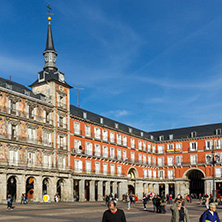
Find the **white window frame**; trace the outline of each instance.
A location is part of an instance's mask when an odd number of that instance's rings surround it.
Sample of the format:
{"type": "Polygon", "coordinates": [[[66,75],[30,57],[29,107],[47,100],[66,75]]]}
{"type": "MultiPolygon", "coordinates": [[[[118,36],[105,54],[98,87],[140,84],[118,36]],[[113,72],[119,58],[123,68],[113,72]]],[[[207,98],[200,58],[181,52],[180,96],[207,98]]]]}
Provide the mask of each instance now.
{"type": "Polygon", "coordinates": [[[190,151],[197,151],[198,149],[198,143],[193,141],[191,142],[190,143],[190,151]]]}

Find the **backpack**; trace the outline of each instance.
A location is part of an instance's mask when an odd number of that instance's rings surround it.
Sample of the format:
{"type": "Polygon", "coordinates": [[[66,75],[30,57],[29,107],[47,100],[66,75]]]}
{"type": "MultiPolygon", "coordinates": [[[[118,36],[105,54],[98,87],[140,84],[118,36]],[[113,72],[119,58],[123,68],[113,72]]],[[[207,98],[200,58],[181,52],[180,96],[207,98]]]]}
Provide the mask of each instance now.
{"type": "Polygon", "coordinates": [[[206,211],[206,219],[208,217],[209,213],[209,211],[207,210],[203,212],[199,219],[199,222],[202,222],[203,218],[203,215],[206,211]]]}
{"type": "MultiPolygon", "coordinates": [[[[208,218],[209,212],[208,210],[207,210],[203,212],[200,218],[199,217],[199,222],[202,222],[203,216],[203,215],[206,211],[206,219],[208,218]]],[[[213,212],[215,213],[216,216],[217,214],[217,212],[213,212]]]]}

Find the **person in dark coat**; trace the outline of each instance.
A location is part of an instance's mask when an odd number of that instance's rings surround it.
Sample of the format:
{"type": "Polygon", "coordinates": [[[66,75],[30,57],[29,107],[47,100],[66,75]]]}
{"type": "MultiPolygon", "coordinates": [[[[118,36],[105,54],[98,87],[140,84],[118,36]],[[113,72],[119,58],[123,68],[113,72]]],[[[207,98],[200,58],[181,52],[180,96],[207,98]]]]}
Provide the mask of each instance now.
{"type": "Polygon", "coordinates": [[[123,210],[117,208],[116,205],[115,201],[111,200],[110,202],[109,200],[108,207],[109,209],[105,211],[103,215],[102,222],[126,222],[126,219],[125,214],[123,210]]]}

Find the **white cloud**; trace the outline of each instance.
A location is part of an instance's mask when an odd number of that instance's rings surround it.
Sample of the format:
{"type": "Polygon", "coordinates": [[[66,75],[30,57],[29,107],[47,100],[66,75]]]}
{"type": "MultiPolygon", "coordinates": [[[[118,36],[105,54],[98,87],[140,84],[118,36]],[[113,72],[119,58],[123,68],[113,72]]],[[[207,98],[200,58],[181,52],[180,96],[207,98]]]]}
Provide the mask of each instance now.
{"type": "Polygon", "coordinates": [[[125,116],[127,116],[131,113],[129,111],[125,110],[111,110],[113,111],[106,112],[101,114],[101,115],[109,117],[113,117],[117,118],[125,116]]]}

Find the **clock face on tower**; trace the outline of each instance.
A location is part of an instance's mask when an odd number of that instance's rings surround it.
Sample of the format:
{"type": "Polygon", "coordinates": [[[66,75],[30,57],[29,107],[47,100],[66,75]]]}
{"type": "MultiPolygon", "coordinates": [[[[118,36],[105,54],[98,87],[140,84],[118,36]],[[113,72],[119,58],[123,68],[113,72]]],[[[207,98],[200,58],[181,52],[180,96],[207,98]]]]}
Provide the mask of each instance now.
{"type": "Polygon", "coordinates": [[[65,79],[63,74],[59,74],[59,80],[62,82],[64,82],[65,79]]]}

